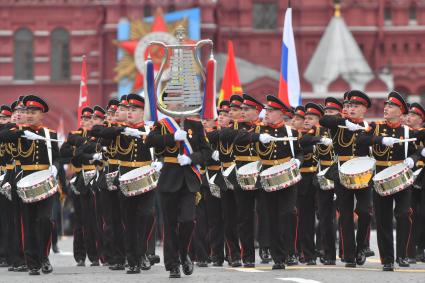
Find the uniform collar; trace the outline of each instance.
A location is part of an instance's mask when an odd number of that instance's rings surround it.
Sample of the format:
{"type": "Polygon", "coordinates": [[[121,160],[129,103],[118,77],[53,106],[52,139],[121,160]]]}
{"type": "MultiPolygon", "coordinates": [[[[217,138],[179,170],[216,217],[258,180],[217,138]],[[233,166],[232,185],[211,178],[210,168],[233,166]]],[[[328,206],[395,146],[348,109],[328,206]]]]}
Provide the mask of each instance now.
{"type": "Polygon", "coordinates": [[[134,123],[128,123],[127,125],[132,128],[140,128],[144,126],[144,121],[138,123],[132,124],[134,123]]]}
{"type": "Polygon", "coordinates": [[[401,126],[401,122],[400,121],[398,122],[393,122],[395,123],[392,122],[386,121],[386,125],[390,128],[397,128],[401,126]]]}
{"type": "Polygon", "coordinates": [[[285,125],[285,121],[282,121],[282,122],[275,124],[268,125],[269,127],[275,129],[283,127],[285,125]]]}
{"type": "Polygon", "coordinates": [[[362,118],[355,119],[353,118],[349,118],[350,121],[354,123],[359,124],[363,122],[365,120],[362,118]]]}

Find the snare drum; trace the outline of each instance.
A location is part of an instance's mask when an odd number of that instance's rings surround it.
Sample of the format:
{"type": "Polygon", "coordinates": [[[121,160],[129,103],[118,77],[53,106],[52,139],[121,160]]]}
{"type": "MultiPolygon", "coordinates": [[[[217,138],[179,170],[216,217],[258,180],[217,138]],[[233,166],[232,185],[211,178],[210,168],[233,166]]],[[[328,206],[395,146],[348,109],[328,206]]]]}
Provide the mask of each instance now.
{"type": "Polygon", "coordinates": [[[221,198],[220,187],[214,183],[217,176],[217,174],[215,174],[208,180],[210,191],[212,195],[213,196],[217,198],[221,198]]]}
{"type": "Polygon", "coordinates": [[[373,178],[375,190],[379,195],[384,196],[392,195],[405,189],[412,185],[414,181],[413,173],[403,162],[398,164],[394,165],[387,168],[374,176],[376,177],[373,178]]]}
{"type": "Polygon", "coordinates": [[[230,180],[231,178],[231,174],[235,174],[234,169],[236,165],[237,164],[233,164],[230,166],[222,172],[223,177],[225,182],[228,189],[233,190],[234,190],[234,187],[230,180]]]}
{"type": "Polygon", "coordinates": [[[329,168],[329,167],[319,172],[317,175],[318,182],[321,190],[330,190],[334,189],[334,183],[333,181],[326,178],[325,179],[325,174],[326,174],[329,168]]]}
{"type": "Polygon", "coordinates": [[[32,203],[40,201],[46,199],[56,193],[58,188],[58,185],[56,180],[53,176],[50,170],[41,170],[43,171],[34,172],[23,178],[17,183],[17,191],[18,195],[24,203],[32,203]]]}
{"type": "Polygon", "coordinates": [[[374,172],[376,160],[369,157],[358,157],[347,161],[340,167],[339,174],[341,184],[345,187],[349,189],[363,189],[368,187],[369,183],[372,178],[374,172]]]}
{"type": "Polygon", "coordinates": [[[114,191],[118,189],[116,185],[113,184],[114,180],[118,174],[119,173],[118,170],[116,171],[105,174],[107,187],[105,188],[110,191],[114,191]]]}
{"type": "Polygon", "coordinates": [[[96,174],[96,170],[91,170],[89,171],[84,171],[82,172],[84,181],[84,185],[87,186],[88,186],[89,183],[95,178],[96,174]]]}
{"type": "MultiPolygon", "coordinates": [[[[0,193],[4,195],[7,199],[11,201],[12,199],[11,190],[11,186],[7,181],[0,189],[0,193]]],[[[0,176],[0,185],[3,182],[5,175],[6,174],[4,174],[0,176]]]]}
{"type": "Polygon", "coordinates": [[[261,169],[261,164],[259,161],[255,161],[247,164],[243,166],[238,169],[236,175],[238,184],[240,185],[243,190],[256,190],[256,182],[259,175],[260,167],[261,169]]]}
{"type": "Polygon", "coordinates": [[[260,173],[260,179],[263,189],[268,192],[271,192],[283,189],[291,186],[297,183],[301,180],[301,175],[295,160],[291,160],[285,163],[276,165],[269,168],[265,170],[260,173]]]}
{"type": "Polygon", "coordinates": [[[158,175],[155,169],[149,165],[134,169],[122,175],[119,179],[120,184],[120,188],[123,194],[128,197],[136,196],[150,191],[156,188],[158,179],[158,175]]]}

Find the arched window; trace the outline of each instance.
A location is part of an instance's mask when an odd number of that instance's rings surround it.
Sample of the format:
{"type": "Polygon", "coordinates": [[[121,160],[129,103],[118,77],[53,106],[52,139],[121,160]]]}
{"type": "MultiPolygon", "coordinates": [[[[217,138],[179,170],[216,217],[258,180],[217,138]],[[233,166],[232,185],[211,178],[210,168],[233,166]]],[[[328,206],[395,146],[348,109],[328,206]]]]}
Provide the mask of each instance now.
{"type": "Polygon", "coordinates": [[[14,39],[14,80],[33,80],[33,34],[28,28],[22,28],[15,32],[14,39]]]}
{"type": "Polygon", "coordinates": [[[50,57],[51,73],[51,80],[55,81],[70,80],[70,61],[69,38],[69,32],[62,28],[56,28],[51,34],[51,53],[50,57]]]}

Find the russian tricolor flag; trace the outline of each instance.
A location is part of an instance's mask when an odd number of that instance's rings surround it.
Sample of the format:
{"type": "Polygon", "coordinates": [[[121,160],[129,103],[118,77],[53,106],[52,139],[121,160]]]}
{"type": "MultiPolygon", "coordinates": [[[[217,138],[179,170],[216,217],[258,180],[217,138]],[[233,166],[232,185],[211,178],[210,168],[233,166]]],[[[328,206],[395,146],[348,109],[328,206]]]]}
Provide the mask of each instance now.
{"type": "Polygon", "coordinates": [[[294,36],[292,25],[292,8],[288,7],[286,11],[283,32],[282,54],[281,57],[281,70],[279,86],[279,92],[278,96],[282,101],[288,105],[295,107],[302,103],[301,96],[300,84],[297,60],[294,36]]]}

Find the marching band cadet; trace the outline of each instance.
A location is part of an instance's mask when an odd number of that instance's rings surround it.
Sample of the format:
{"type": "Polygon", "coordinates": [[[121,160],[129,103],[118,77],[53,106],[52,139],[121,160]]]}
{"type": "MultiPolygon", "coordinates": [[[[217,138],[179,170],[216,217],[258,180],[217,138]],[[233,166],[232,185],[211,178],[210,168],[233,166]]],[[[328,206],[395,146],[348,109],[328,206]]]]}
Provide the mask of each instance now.
{"type": "MultiPolygon", "coordinates": [[[[251,96],[244,94],[243,97],[242,112],[240,121],[234,123],[234,128],[225,128],[220,131],[220,140],[224,142],[234,142],[233,147],[237,169],[253,161],[259,161],[259,157],[251,140],[247,142],[244,139],[239,145],[238,138],[239,135],[254,131],[259,122],[259,114],[263,108],[262,104],[251,96]]],[[[238,208],[238,229],[239,237],[243,251],[242,256],[244,267],[255,267],[254,231],[254,215],[255,201],[259,199],[261,194],[266,192],[260,190],[245,191],[238,184],[235,188],[235,196],[238,208]]]]}
{"type": "MultiPolygon", "coordinates": [[[[3,253],[0,262],[0,267],[12,266],[14,258],[13,242],[17,240],[11,237],[15,234],[12,232],[14,228],[13,205],[10,198],[6,195],[2,186],[4,184],[7,182],[6,176],[6,165],[10,163],[12,159],[12,155],[8,154],[7,149],[8,143],[0,143],[0,175],[2,175],[4,179],[0,183],[0,208],[2,212],[0,216],[0,220],[1,226],[0,228],[2,236],[1,238],[2,242],[1,244],[3,253]]],[[[12,112],[11,108],[7,105],[0,105],[0,130],[10,125],[11,115],[12,117],[12,112]]]]}
{"type": "MultiPolygon", "coordinates": [[[[218,183],[221,189],[220,191],[222,206],[222,211],[224,223],[224,231],[226,254],[228,262],[231,267],[241,267],[241,252],[240,248],[237,228],[238,222],[237,213],[233,213],[237,207],[237,204],[235,198],[234,188],[237,184],[236,178],[229,178],[228,180],[231,184],[231,186],[222,183],[218,183]]],[[[223,172],[234,164],[233,145],[233,141],[225,142],[220,139],[220,131],[225,128],[233,128],[233,121],[239,121],[241,113],[241,106],[243,102],[242,96],[238,95],[231,95],[230,101],[222,101],[218,110],[218,130],[209,132],[208,137],[209,141],[214,145],[217,145],[217,149],[219,154],[219,158],[223,172]]],[[[216,158],[216,153],[213,153],[213,158],[216,158]]],[[[230,176],[236,176],[235,174],[231,174],[230,176]]]]}
{"type": "MultiPolygon", "coordinates": [[[[315,152],[313,144],[306,146],[301,138],[300,142],[303,149],[304,157],[300,170],[302,177],[301,181],[298,186],[298,193],[297,204],[299,219],[299,242],[301,250],[301,254],[304,260],[307,265],[316,265],[316,256],[314,236],[315,234],[315,202],[317,187],[313,180],[314,175],[317,171],[317,160],[315,157],[315,152]]],[[[308,103],[305,107],[304,125],[302,130],[300,131],[302,136],[308,133],[317,134],[313,128],[318,125],[320,119],[324,114],[321,106],[314,103],[308,103]]],[[[325,142],[324,138],[321,142],[325,142]]]]}
{"type": "MultiPolygon", "coordinates": [[[[193,272],[193,264],[187,253],[194,228],[195,212],[195,193],[200,192],[200,183],[201,181],[198,166],[204,164],[204,161],[211,157],[211,150],[208,144],[203,126],[199,118],[186,118],[183,122],[183,127],[179,128],[177,124],[179,122],[168,118],[163,119],[156,123],[146,139],[146,143],[155,147],[156,152],[162,152],[164,163],[158,182],[157,187],[160,197],[164,220],[164,262],[166,270],[170,272],[169,278],[180,278],[180,265],[182,265],[183,273],[190,276],[193,272]]],[[[173,110],[181,106],[178,104],[169,104],[168,107],[173,110]]]]}
{"type": "MultiPolygon", "coordinates": [[[[409,249],[408,251],[409,263],[416,263],[416,260],[424,261],[425,237],[425,229],[423,228],[425,223],[425,218],[422,212],[425,205],[425,194],[422,186],[423,176],[421,173],[416,180],[411,193],[411,207],[413,212],[412,217],[412,228],[411,239],[409,242],[409,249]]],[[[414,132],[415,130],[417,136],[423,135],[425,131],[423,124],[425,120],[425,109],[418,103],[411,103],[409,111],[406,121],[406,125],[410,127],[414,132]]],[[[424,167],[424,162],[425,158],[421,157],[421,159],[416,162],[414,170],[418,170],[424,167]]],[[[424,147],[424,141],[421,137],[416,143],[416,147],[424,147]]]]}
{"type": "MultiPolygon", "coordinates": [[[[363,133],[357,137],[357,142],[362,145],[372,146],[372,150],[373,156],[376,160],[376,173],[396,164],[403,163],[409,168],[413,168],[416,160],[419,157],[415,155],[416,149],[414,143],[397,143],[397,139],[407,138],[413,135],[407,126],[402,126],[400,120],[401,115],[408,112],[408,108],[402,96],[393,90],[388,96],[384,109],[384,116],[385,122],[371,123],[367,133],[363,133]]],[[[394,215],[397,221],[396,230],[397,235],[396,244],[397,261],[400,267],[408,267],[407,250],[408,243],[411,231],[411,220],[410,199],[411,195],[410,186],[408,188],[390,195],[382,196],[375,191],[373,193],[373,201],[376,219],[377,229],[377,237],[380,256],[384,271],[394,271],[393,224],[393,205],[395,201],[394,215]]]]}
{"type": "Polygon", "coordinates": [[[296,130],[298,131],[303,129],[304,125],[305,115],[305,111],[304,106],[300,105],[301,106],[297,106],[294,110],[293,117],[291,120],[291,127],[296,130]]]}
{"type": "MultiPolygon", "coordinates": [[[[298,137],[298,132],[285,125],[284,118],[291,110],[281,101],[272,95],[268,95],[267,100],[265,121],[267,119],[267,125],[258,125],[254,132],[243,132],[238,135],[238,143],[256,142],[256,149],[261,159],[262,169],[264,170],[276,165],[284,163],[294,158],[298,168],[304,158],[298,141],[273,141],[273,137],[298,137]]],[[[293,251],[296,231],[296,227],[292,225],[294,216],[296,209],[297,185],[293,185],[273,192],[265,192],[266,200],[266,205],[270,219],[271,241],[271,255],[274,262],[272,269],[285,269],[284,263],[293,251]]]]}
{"type": "MultiPolygon", "coordinates": [[[[84,107],[80,114],[80,125],[79,129],[70,132],[68,135],[67,141],[62,144],[60,151],[61,157],[68,158],[71,165],[71,168],[74,174],[74,178],[83,178],[81,175],[82,166],[81,162],[75,158],[75,154],[78,147],[84,142],[87,137],[89,129],[92,127],[92,118],[93,110],[89,107],[84,107]]],[[[91,261],[93,258],[92,253],[85,245],[85,238],[83,230],[83,217],[81,208],[80,193],[83,189],[76,187],[83,184],[80,182],[74,181],[71,185],[74,189],[69,193],[74,207],[73,228],[73,252],[74,258],[77,263],[77,266],[85,266],[86,253],[91,261]]]]}
{"type": "MultiPolygon", "coordinates": [[[[367,248],[367,236],[370,226],[372,207],[370,187],[359,190],[354,190],[346,188],[339,182],[339,178],[335,177],[335,193],[337,194],[341,225],[340,225],[343,247],[342,255],[346,263],[346,267],[356,267],[356,264],[363,265],[366,259],[363,249],[367,248]],[[355,237],[353,213],[354,209],[354,197],[356,197],[357,203],[358,222],[357,237],[355,237]]],[[[325,115],[320,120],[320,124],[324,127],[330,129],[331,135],[334,141],[333,146],[335,153],[338,157],[338,162],[328,170],[328,174],[339,175],[336,169],[346,161],[356,157],[365,156],[369,156],[369,150],[368,146],[356,143],[356,138],[366,124],[363,120],[366,112],[371,105],[370,99],[364,92],[353,90],[346,95],[350,103],[348,114],[349,118],[340,118],[336,116],[331,116],[325,115]]]]}
{"type": "MultiPolygon", "coordinates": [[[[0,140],[17,143],[18,152],[15,159],[20,161],[22,172],[22,178],[39,171],[50,169],[54,177],[56,177],[57,169],[54,163],[59,154],[57,143],[53,141],[50,149],[48,149],[47,142],[39,140],[39,136],[45,137],[49,134],[52,139],[57,139],[56,133],[43,126],[42,121],[45,113],[48,112],[49,108],[45,101],[34,95],[24,96],[23,103],[26,110],[26,121],[28,125],[21,126],[11,129],[6,133],[2,132],[0,140]],[[52,152],[48,155],[49,150],[52,152]]],[[[52,224],[50,220],[52,211],[52,195],[46,199],[31,203],[22,203],[22,212],[24,232],[24,249],[25,259],[28,266],[30,275],[40,275],[40,270],[44,273],[51,273],[53,270],[48,258],[50,250],[51,242],[52,224]]]]}
{"type": "MultiPolygon", "coordinates": [[[[22,222],[21,224],[22,216],[22,200],[19,196],[18,197],[16,183],[17,185],[16,174],[21,171],[19,160],[15,160],[14,156],[17,152],[17,148],[15,143],[6,143],[5,154],[8,156],[6,164],[6,173],[3,181],[2,186],[8,184],[11,186],[12,206],[12,213],[10,221],[11,228],[9,231],[10,239],[9,244],[12,250],[12,265],[7,271],[25,272],[28,271],[24,256],[22,233],[22,222]]],[[[10,122],[3,127],[3,130],[10,129],[26,123],[26,113],[22,101],[24,97],[22,95],[18,100],[14,101],[11,106],[12,113],[10,122]]]]}
{"type": "MultiPolygon", "coordinates": [[[[320,232],[320,236],[324,252],[322,263],[325,265],[335,265],[336,257],[335,240],[335,216],[334,193],[334,189],[326,190],[319,189],[317,193],[318,207],[318,213],[320,232]]],[[[308,133],[304,135],[301,142],[303,149],[311,147],[312,144],[315,144],[315,151],[317,155],[319,166],[318,172],[325,170],[333,163],[334,153],[332,147],[332,140],[330,136],[329,130],[318,125],[318,120],[311,123],[313,127],[308,133]]],[[[338,100],[332,97],[325,98],[325,106],[324,115],[335,115],[340,117],[343,106],[338,100]]],[[[314,120],[314,117],[308,116],[314,120]]]]}

